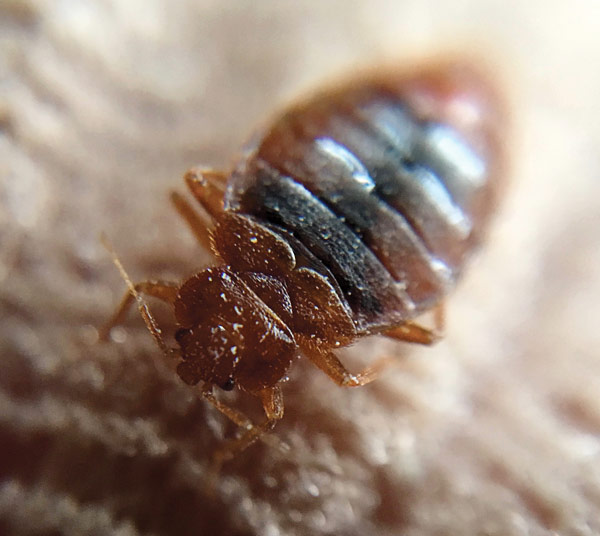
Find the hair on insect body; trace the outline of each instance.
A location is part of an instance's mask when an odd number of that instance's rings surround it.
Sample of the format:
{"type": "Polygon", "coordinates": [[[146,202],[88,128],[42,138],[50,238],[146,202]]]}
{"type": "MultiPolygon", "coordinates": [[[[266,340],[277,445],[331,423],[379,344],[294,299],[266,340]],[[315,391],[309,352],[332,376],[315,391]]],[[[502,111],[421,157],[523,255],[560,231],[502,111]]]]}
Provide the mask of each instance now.
{"type": "Polygon", "coordinates": [[[188,171],[184,179],[200,210],[174,191],[170,199],[201,245],[214,254],[217,262],[181,283],[146,281],[133,285],[113,255],[130,288],[102,335],[121,322],[130,305],[136,300],[148,328],[165,354],[178,358],[177,373],[187,385],[202,384],[202,396],[245,430],[241,437],[217,452],[216,465],[247,447],[275,425],[284,412],[281,384],[296,356],[305,356],[340,386],[361,386],[373,380],[386,362],[381,360],[359,373],[348,372],[335,352],[363,337],[377,334],[408,342],[430,345],[440,337],[443,320],[443,300],[455,284],[472,252],[480,244],[501,186],[503,118],[499,101],[486,77],[468,63],[443,61],[412,70],[379,72],[318,93],[283,111],[229,173],[197,168],[188,171]],[[218,401],[212,392],[215,386],[227,391],[236,387],[260,398],[266,416],[264,423],[254,426],[241,413],[218,401]],[[140,293],[170,304],[177,324],[174,349],[167,346],[140,293]],[[418,316],[433,310],[436,324],[432,330],[418,324],[418,316]]]}

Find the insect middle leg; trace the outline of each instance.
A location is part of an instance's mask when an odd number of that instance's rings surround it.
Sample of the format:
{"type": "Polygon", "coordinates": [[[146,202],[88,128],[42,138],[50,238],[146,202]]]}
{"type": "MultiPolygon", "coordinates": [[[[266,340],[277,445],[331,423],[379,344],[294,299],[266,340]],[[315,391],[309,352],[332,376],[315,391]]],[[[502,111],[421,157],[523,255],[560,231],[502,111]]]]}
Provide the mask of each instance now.
{"type": "MultiPolygon", "coordinates": [[[[217,171],[198,168],[192,168],[185,174],[184,179],[191,193],[213,220],[218,218],[223,211],[223,200],[226,178],[225,174],[217,171]]],[[[171,200],[179,214],[184,220],[200,244],[208,251],[212,251],[210,232],[211,222],[199,214],[184,197],[174,190],[171,194],[171,200]]]]}
{"type": "Polygon", "coordinates": [[[196,211],[186,199],[177,192],[173,191],[171,194],[171,200],[179,214],[187,224],[195,237],[202,246],[208,251],[212,251],[210,235],[210,223],[196,211]]]}
{"type": "Polygon", "coordinates": [[[192,194],[213,219],[218,219],[224,208],[223,203],[227,176],[224,172],[196,167],[187,171],[184,178],[188,187],[192,194]]]}

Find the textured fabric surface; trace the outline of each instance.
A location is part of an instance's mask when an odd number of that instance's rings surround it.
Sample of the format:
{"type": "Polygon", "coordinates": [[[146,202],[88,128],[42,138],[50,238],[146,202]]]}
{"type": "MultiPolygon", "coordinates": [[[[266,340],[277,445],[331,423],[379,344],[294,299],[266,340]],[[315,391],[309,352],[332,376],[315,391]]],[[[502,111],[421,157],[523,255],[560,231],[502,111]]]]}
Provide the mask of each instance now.
{"type": "MultiPolygon", "coordinates": [[[[571,2],[334,0],[325,2],[87,1],[3,0],[0,4],[0,534],[141,534],[314,535],[549,534],[584,535],[600,534],[600,341],[597,304],[600,293],[600,141],[598,4],[592,0],[571,2]],[[498,66],[511,103],[514,130],[507,136],[513,168],[511,184],[485,247],[448,303],[447,338],[431,350],[371,338],[346,352],[348,366],[355,369],[381,355],[398,355],[398,365],[369,387],[341,390],[302,360],[295,365],[284,389],[286,413],[275,434],[292,448],[287,452],[260,443],[225,466],[213,497],[206,490],[207,468],[216,445],[236,430],[171,373],[135,312],[108,344],[96,344],[97,328],[112,312],[125,287],[98,238],[103,230],[111,239],[133,278],[181,279],[209,262],[167,202],[169,189],[183,190],[182,173],[196,163],[226,167],[255,127],[286,102],[310,88],[360,67],[447,49],[475,53],[498,66]]],[[[261,413],[256,401],[230,394],[223,396],[257,420],[261,413]]],[[[155,304],[158,319],[168,325],[168,310],[155,304]]]]}

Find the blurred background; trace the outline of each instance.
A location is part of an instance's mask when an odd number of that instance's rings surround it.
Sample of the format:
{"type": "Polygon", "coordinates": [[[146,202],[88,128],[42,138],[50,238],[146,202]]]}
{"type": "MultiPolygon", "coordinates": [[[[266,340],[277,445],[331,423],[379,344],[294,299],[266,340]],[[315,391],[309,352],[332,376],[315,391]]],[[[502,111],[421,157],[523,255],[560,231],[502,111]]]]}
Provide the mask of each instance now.
{"type": "MultiPolygon", "coordinates": [[[[600,107],[600,4],[593,0],[558,2],[404,0],[240,1],[0,0],[0,534],[209,534],[260,535],[600,534],[600,339],[598,305],[600,293],[600,107]],[[180,280],[209,262],[167,202],[169,189],[183,190],[182,173],[195,163],[227,168],[245,140],[278,109],[308,89],[358,69],[392,61],[401,64],[448,51],[477,57],[496,75],[510,105],[512,126],[506,140],[511,156],[511,182],[486,244],[448,304],[447,338],[434,348],[424,349],[370,338],[347,352],[347,366],[356,369],[380,355],[398,355],[399,366],[363,389],[342,390],[302,361],[297,363],[285,388],[286,414],[275,433],[292,448],[286,453],[259,443],[225,466],[213,497],[206,490],[207,468],[215,447],[236,430],[171,373],[134,311],[108,344],[97,344],[97,329],[115,309],[125,287],[98,238],[105,231],[135,280],[154,278],[180,280]]],[[[259,419],[257,403],[232,393],[224,398],[259,419]]],[[[168,323],[168,311],[155,304],[159,319],[168,323]]]]}

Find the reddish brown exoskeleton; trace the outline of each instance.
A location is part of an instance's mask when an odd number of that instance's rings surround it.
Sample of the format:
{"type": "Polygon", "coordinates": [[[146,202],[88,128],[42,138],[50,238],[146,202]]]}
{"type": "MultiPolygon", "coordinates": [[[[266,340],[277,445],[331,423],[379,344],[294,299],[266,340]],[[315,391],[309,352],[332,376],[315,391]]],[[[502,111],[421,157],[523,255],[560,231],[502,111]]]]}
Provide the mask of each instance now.
{"type": "Polygon", "coordinates": [[[276,119],[230,173],[193,169],[185,175],[186,184],[204,211],[200,214],[178,193],[171,194],[176,208],[202,245],[214,253],[217,265],[204,269],[182,283],[142,282],[131,288],[106,330],[119,323],[138,291],[172,304],[177,325],[175,350],[167,349],[151,317],[144,313],[149,329],[167,353],[175,352],[180,361],[176,372],[189,385],[204,383],[203,395],[236,422],[248,428],[239,440],[218,454],[219,461],[248,446],[283,416],[281,382],[295,358],[303,354],[340,386],[360,386],[375,378],[380,363],[355,375],[347,371],[334,352],[365,336],[377,334],[427,345],[436,340],[440,332],[442,300],[455,283],[473,249],[480,243],[501,183],[503,118],[496,96],[485,78],[470,66],[456,62],[442,62],[413,71],[394,71],[350,81],[293,106],[276,119]],[[218,402],[212,393],[213,385],[228,391],[236,386],[260,398],[267,417],[265,423],[252,427],[240,414],[218,402]],[[414,322],[420,314],[432,310],[437,311],[438,324],[432,331],[414,322]]]}

